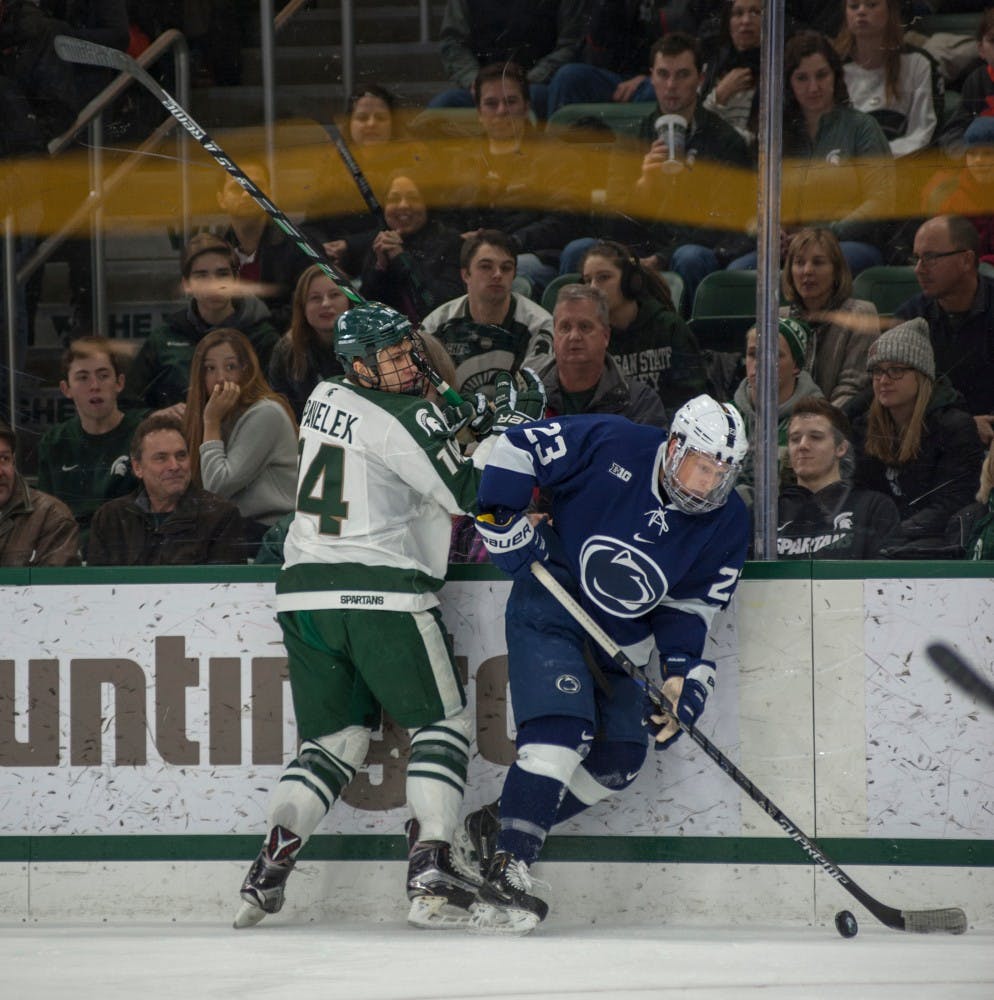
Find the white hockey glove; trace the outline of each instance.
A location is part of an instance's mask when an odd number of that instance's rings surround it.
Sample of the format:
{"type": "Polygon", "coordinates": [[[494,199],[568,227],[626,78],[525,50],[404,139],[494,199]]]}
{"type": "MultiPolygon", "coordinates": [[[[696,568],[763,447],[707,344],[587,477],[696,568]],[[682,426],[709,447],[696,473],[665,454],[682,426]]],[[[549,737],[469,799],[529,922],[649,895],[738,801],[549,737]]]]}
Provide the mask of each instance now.
{"type": "Polygon", "coordinates": [[[661,690],[673,707],[673,713],[661,712],[653,705],[648,716],[648,722],[655,739],[655,749],[662,750],[672,745],[683,732],[677,719],[689,725],[694,725],[703,712],[709,693],[714,690],[716,673],[714,663],[704,660],[694,661],[685,657],[671,656],[665,660],[663,667],[665,679],[661,690]]]}
{"type": "Polygon", "coordinates": [[[530,577],[530,564],[534,561],[545,562],[548,558],[548,550],[541,534],[532,524],[526,514],[510,515],[507,520],[499,522],[493,513],[482,513],[476,517],[476,528],[493,564],[514,579],[524,579],[530,577]]]}
{"type": "Polygon", "coordinates": [[[508,429],[544,418],[546,407],[546,393],[544,385],[535,372],[527,368],[522,368],[518,371],[525,388],[520,390],[516,388],[511,375],[506,372],[499,373],[495,380],[495,402],[493,433],[502,433],[508,429]]]}

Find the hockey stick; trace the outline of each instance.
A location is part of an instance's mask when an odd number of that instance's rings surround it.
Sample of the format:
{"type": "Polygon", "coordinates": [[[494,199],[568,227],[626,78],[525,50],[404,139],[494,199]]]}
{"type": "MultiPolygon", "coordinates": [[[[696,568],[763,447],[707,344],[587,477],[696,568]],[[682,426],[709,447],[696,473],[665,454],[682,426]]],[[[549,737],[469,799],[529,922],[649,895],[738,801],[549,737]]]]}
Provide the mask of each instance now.
{"type": "Polygon", "coordinates": [[[675,714],[674,707],[664,694],[587,613],[542,563],[533,562],[530,568],[534,576],[607,654],[617,666],[643,687],[654,704],[675,718],[681,727],[733,781],[799,845],[807,855],[854,897],[880,922],[893,929],[921,933],[940,931],[956,934],[965,933],[968,920],[963,910],[957,907],[922,910],[899,910],[882,903],[870,895],[824,853],[821,848],[794,823],[727,757],[696,727],[681,720],[675,714]]]}
{"type": "MultiPolygon", "coordinates": [[[[390,229],[383,210],[360,166],[352,154],[338,126],[333,121],[322,126],[331,139],[341,160],[350,174],[359,192],[380,229],[385,231],[390,229]]],[[[414,270],[409,254],[404,250],[396,258],[413,293],[419,304],[426,312],[430,312],[434,305],[419,277],[414,270]]]]}
{"type": "MultiPolygon", "coordinates": [[[[361,304],[366,301],[352,286],[350,280],[329,262],[325,256],[289,218],[241,169],[175,99],[143,68],[127,53],[85,40],[59,35],[52,41],[56,52],[63,61],[106,68],[127,73],[152,93],[166,109],[267,214],[283,233],[292,240],[304,254],[313,260],[353,304],[361,304]]],[[[438,391],[453,405],[459,405],[463,399],[425,362],[425,372],[438,391]]]]}
{"type": "Polygon", "coordinates": [[[927,646],[927,653],[934,665],[965,692],[978,698],[990,708],[994,709],[994,686],[972,665],[945,643],[935,642],[927,646]]]}

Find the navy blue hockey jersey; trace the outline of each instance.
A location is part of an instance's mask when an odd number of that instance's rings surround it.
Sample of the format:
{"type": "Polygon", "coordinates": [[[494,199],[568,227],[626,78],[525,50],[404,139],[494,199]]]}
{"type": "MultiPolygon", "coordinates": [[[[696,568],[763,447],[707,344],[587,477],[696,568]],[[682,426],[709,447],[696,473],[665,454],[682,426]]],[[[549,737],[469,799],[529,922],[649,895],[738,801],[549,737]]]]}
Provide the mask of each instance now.
{"type": "Polygon", "coordinates": [[[705,514],[687,515],[669,501],[659,478],[667,435],[658,428],[635,424],[619,416],[585,415],[541,421],[507,432],[491,453],[480,484],[480,510],[526,510],[536,486],[552,494],[552,528],[559,543],[550,545],[554,560],[562,560],[580,587],[583,606],[636,663],[647,663],[654,643],[663,659],[675,654],[700,659],[713,616],[729,602],[744,563],[751,529],[747,509],[735,492],[722,508],[705,514]]]}

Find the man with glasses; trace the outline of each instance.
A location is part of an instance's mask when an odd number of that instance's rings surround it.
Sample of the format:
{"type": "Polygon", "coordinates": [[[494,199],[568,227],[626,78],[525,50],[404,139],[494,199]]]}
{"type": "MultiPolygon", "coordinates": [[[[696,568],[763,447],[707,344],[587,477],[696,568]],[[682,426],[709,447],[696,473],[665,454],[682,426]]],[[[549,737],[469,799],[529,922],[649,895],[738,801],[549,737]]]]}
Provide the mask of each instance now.
{"type": "Polygon", "coordinates": [[[965,396],[968,411],[973,415],[981,441],[987,446],[994,438],[994,276],[978,273],[979,238],[972,224],[962,217],[949,215],[926,220],[916,232],[912,262],[922,292],[901,305],[894,315],[902,320],[921,316],[927,321],[938,374],[946,374],[954,387],[965,396]]]}

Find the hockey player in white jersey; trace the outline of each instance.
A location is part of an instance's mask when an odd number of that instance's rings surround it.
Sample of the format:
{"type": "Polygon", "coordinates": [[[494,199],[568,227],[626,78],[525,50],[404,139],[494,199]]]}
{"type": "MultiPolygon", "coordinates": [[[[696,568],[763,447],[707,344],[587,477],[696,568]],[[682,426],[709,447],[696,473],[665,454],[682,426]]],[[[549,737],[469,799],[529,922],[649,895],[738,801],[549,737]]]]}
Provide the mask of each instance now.
{"type": "MultiPolygon", "coordinates": [[[[473,724],[439,611],[437,593],[445,578],[452,515],[474,511],[481,469],[462,456],[440,411],[422,396],[426,374],[410,323],[400,313],[376,303],[365,303],[340,316],[334,346],[347,375],[318,384],[301,414],[296,512],[284,544],[284,566],[277,583],[277,609],[287,651],[299,742],[298,754],[284,771],[269,804],[269,832],[243,883],[235,928],[252,926],[283,906],[285,883],[303,846],[363,763],[382,708],[411,733],[411,748],[405,784],[412,819],[408,824],[410,921],[420,926],[443,927],[464,924],[477,884],[451,864],[449,846],[462,802],[473,724]]],[[[516,397],[532,416],[541,416],[545,398],[535,378],[529,392],[516,397]]],[[[526,419],[509,399],[494,415],[497,426],[526,419]]],[[[483,441],[477,451],[484,457],[491,442],[483,441]]]]}
{"type": "Polygon", "coordinates": [[[730,601],[745,559],[750,529],[748,511],[732,487],[748,446],[738,411],[702,394],[676,412],[669,433],[613,416],[583,416],[541,421],[508,433],[494,446],[481,481],[477,527],[493,562],[515,579],[505,613],[511,699],[517,731],[517,758],[507,773],[497,812],[491,805],[468,816],[464,828],[485,876],[472,909],[478,930],[524,934],[547,915],[548,904],[534,893],[529,868],[539,857],[548,829],[634,782],[646,758],[648,724],[658,748],[669,747],[682,731],[668,715],[647,716],[644,688],[614,664],[530,572],[532,561],[542,561],[636,665],[646,668],[657,651],[663,689],[681,719],[692,724],[700,716],[715,679],[714,664],[702,657],[712,617],[730,601]],[[525,512],[536,486],[552,498],[551,522],[533,526],[525,512]]]}

